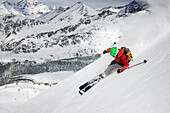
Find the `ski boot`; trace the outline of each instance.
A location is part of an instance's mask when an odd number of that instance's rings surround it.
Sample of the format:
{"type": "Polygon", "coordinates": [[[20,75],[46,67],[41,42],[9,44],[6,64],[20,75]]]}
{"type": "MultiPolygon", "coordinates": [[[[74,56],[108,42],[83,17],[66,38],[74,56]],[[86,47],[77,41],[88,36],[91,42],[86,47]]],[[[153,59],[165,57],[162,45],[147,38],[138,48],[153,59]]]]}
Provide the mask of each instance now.
{"type": "Polygon", "coordinates": [[[104,73],[100,73],[102,74],[99,74],[99,76],[101,79],[105,78],[105,74],[104,73]]]}

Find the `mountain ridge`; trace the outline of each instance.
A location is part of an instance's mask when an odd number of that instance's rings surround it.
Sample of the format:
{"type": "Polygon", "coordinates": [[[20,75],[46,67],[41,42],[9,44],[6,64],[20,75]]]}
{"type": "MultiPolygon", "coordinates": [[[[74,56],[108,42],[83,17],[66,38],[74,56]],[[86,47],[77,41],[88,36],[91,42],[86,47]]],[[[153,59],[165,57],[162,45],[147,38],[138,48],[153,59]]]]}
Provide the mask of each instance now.
{"type": "MultiPolygon", "coordinates": [[[[61,8],[60,11],[58,9],[47,13],[40,17],[35,19],[25,19],[28,21],[17,19],[12,19],[17,17],[15,16],[11,16],[13,18],[6,19],[5,25],[1,24],[2,25],[1,30],[2,39],[1,44],[1,51],[9,51],[14,54],[31,53],[36,53],[46,49],[53,49],[57,48],[63,51],[64,48],[74,47],[70,52],[69,50],[69,55],[66,55],[72,57],[76,55],[80,56],[85,55],[95,54],[95,52],[100,51],[102,43],[107,43],[107,42],[103,42],[97,41],[98,34],[108,39],[109,44],[111,39],[113,41],[117,41],[120,36],[119,32],[113,27],[107,27],[108,25],[112,25],[116,24],[118,18],[117,17],[118,12],[113,12],[111,7],[100,10],[102,11],[97,11],[87,6],[83,2],[78,2],[71,7],[65,9],[61,8]],[[84,44],[88,45],[92,45],[91,49],[87,50],[84,44]],[[107,32],[111,30],[112,28],[113,32],[108,35],[107,32]],[[100,30],[103,30],[103,33],[101,34],[100,30]],[[80,49],[76,49],[77,46],[80,49]]],[[[55,57],[59,54],[53,53],[55,57]]]]}
{"type": "Polygon", "coordinates": [[[35,0],[7,0],[5,1],[4,1],[0,4],[3,5],[4,3],[4,8],[3,6],[1,10],[3,11],[4,9],[4,11],[7,10],[17,10],[14,12],[10,12],[10,11],[6,13],[2,14],[1,15],[3,16],[7,14],[12,14],[16,15],[18,13],[19,14],[22,16],[32,15],[36,15],[38,16],[45,13],[49,12],[51,10],[48,8],[49,7],[39,2],[37,1],[39,0],[33,1],[35,0]],[[5,7],[5,5],[8,6],[7,5],[11,7],[9,9],[9,7],[5,7]],[[17,13],[15,13],[16,11],[17,13]]]}

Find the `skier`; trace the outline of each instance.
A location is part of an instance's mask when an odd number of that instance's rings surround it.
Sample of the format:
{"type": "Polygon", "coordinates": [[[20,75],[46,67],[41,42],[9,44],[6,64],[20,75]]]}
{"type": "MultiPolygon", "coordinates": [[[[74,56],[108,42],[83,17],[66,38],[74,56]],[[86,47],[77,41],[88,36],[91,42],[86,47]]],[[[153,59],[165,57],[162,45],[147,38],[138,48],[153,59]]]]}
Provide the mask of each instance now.
{"type": "Polygon", "coordinates": [[[102,79],[111,74],[115,69],[119,68],[121,68],[117,70],[117,73],[121,73],[122,72],[127,68],[128,68],[130,60],[131,62],[132,57],[131,53],[129,49],[125,47],[121,47],[121,49],[118,49],[117,47],[114,47],[110,48],[106,50],[103,51],[103,54],[110,53],[110,55],[114,57],[115,59],[109,64],[107,69],[102,73],[100,74],[96,77],[85,83],[78,88],[80,89],[79,92],[81,95],[83,94],[95,85],[102,79]]]}
{"type": "MultiPolygon", "coordinates": [[[[119,68],[121,68],[117,70],[117,73],[121,73],[122,72],[126,69],[127,69],[129,65],[130,60],[131,62],[132,56],[131,52],[128,48],[124,47],[121,47],[121,49],[118,49],[117,47],[113,47],[103,51],[103,54],[110,53],[110,55],[114,57],[115,59],[109,64],[107,69],[105,71],[94,78],[86,82],[82,85],[79,87],[79,91],[80,95],[82,95],[97,84],[100,80],[111,74],[115,69],[119,68]]],[[[147,62],[147,60],[145,60],[141,62],[134,65],[128,68],[130,68],[134,67],[136,66],[147,62]]]]}
{"type": "Polygon", "coordinates": [[[113,47],[108,49],[103,51],[103,54],[110,53],[110,55],[114,57],[115,58],[108,66],[108,67],[100,76],[104,78],[104,76],[106,76],[110,75],[113,71],[114,70],[118,68],[121,68],[117,70],[117,73],[119,73],[123,72],[127,67],[128,69],[129,63],[132,57],[131,53],[129,49],[125,47],[123,47],[120,49],[116,47],[113,47]]]}

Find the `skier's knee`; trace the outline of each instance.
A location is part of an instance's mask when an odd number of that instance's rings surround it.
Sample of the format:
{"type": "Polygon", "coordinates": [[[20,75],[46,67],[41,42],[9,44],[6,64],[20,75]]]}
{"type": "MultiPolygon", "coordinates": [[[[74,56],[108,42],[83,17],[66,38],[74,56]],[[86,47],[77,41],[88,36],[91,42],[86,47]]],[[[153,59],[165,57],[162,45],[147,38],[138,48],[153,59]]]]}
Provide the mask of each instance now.
{"type": "Polygon", "coordinates": [[[111,65],[116,64],[115,60],[114,60],[109,64],[111,65]]]}

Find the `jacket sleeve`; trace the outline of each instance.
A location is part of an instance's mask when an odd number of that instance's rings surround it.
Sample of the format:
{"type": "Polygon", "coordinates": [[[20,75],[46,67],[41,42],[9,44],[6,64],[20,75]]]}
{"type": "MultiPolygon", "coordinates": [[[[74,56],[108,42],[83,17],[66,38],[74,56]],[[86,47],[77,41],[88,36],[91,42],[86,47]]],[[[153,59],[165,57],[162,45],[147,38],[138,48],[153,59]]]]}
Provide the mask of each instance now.
{"type": "Polygon", "coordinates": [[[122,55],[121,60],[123,65],[124,65],[121,69],[121,70],[125,70],[129,65],[128,61],[127,60],[125,55],[122,55]]]}
{"type": "Polygon", "coordinates": [[[126,69],[129,65],[129,64],[126,58],[126,55],[124,55],[122,50],[120,49],[119,48],[119,53],[118,54],[115,58],[115,62],[121,65],[122,65],[124,66],[120,69],[122,70],[126,69]],[[121,63],[120,61],[121,59],[121,63]],[[120,60],[119,61],[119,59],[120,59],[120,60]]]}
{"type": "Polygon", "coordinates": [[[111,49],[112,48],[110,48],[105,51],[108,53],[109,53],[111,49]]]}

